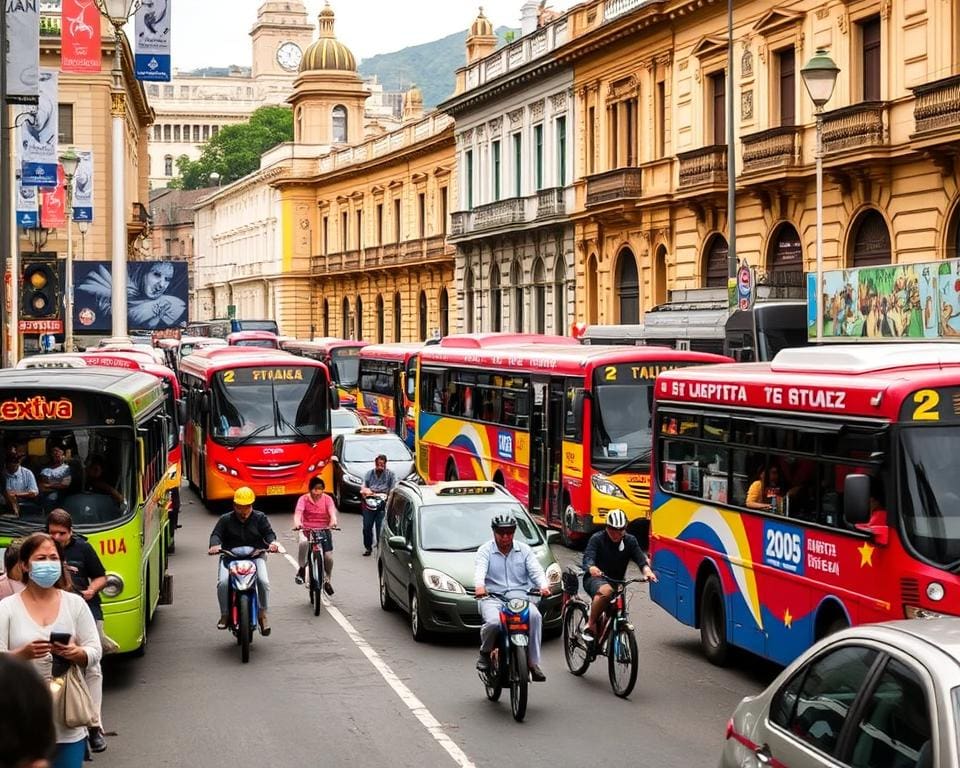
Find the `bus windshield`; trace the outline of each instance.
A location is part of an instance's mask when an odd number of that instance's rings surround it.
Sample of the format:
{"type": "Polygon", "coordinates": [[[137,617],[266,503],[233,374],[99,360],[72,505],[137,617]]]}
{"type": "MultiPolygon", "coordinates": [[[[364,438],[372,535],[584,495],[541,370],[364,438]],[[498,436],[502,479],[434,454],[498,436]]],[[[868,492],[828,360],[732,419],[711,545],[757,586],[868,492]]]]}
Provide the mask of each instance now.
{"type": "Polygon", "coordinates": [[[330,432],[329,418],[326,399],[326,382],[322,369],[303,366],[266,366],[262,368],[240,368],[222,371],[215,374],[213,382],[213,407],[212,420],[214,437],[228,439],[224,442],[265,442],[295,438],[313,440],[328,436],[330,432]]]}
{"type": "Polygon", "coordinates": [[[594,460],[601,463],[612,460],[618,462],[646,458],[650,453],[652,434],[653,380],[642,383],[595,385],[593,391],[592,434],[592,455],[594,460]]]}
{"type": "Polygon", "coordinates": [[[904,428],[901,438],[903,462],[901,504],[901,520],[905,535],[918,553],[939,566],[952,570],[960,570],[960,477],[955,468],[955,458],[960,449],[960,432],[954,427],[904,428]]]}
{"type": "Polygon", "coordinates": [[[331,374],[334,381],[342,387],[353,387],[357,385],[359,378],[359,372],[360,360],[358,347],[347,347],[331,350],[331,374]]]}

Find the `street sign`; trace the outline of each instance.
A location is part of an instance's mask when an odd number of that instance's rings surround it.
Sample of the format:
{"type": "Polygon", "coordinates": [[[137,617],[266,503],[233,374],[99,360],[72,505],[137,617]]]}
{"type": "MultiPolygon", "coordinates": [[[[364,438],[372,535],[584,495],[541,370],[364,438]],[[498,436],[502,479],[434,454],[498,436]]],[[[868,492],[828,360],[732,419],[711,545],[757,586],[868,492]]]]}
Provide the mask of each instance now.
{"type": "Polygon", "coordinates": [[[754,276],[753,271],[745,259],[738,270],[737,277],[737,289],[738,309],[742,311],[749,311],[752,307],[754,300],[754,276]]]}
{"type": "Polygon", "coordinates": [[[18,320],[18,328],[19,332],[29,334],[38,334],[50,333],[59,334],[64,332],[64,325],[62,320],[18,320]]]}

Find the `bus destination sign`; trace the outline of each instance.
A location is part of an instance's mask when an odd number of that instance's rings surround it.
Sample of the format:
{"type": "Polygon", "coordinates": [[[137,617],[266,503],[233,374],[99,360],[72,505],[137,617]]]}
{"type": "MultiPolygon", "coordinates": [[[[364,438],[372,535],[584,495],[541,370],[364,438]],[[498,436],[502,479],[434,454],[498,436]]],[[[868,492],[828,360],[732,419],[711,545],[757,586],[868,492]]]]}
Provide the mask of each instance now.
{"type": "Polygon", "coordinates": [[[300,367],[285,367],[245,368],[229,369],[222,372],[222,380],[226,385],[270,383],[279,384],[301,382],[305,380],[305,370],[300,367]]]}
{"type": "Polygon", "coordinates": [[[48,400],[45,396],[36,396],[22,400],[14,398],[0,402],[0,421],[65,421],[73,418],[73,402],[67,399],[48,400]]]}

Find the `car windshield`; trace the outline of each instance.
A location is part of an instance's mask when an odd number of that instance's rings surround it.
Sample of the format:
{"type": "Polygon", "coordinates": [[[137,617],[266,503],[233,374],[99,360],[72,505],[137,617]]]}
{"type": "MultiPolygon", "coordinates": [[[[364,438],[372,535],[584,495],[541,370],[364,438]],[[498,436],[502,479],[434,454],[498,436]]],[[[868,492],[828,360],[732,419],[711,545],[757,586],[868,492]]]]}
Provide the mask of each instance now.
{"type": "Polygon", "coordinates": [[[960,474],[956,471],[955,458],[960,452],[960,431],[955,427],[910,428],[904,429],[901,437],[903,466],[900,505],[900,516],[904,534],[918,553],[937,565],[952,570],[960,570],[960,474]]]}
{"type": "Polygon", "coordinates": [[[617,462],[640,457],[649,453],[652,437],[651,427],[653,398],[653,383],[602,385],[594,387],[593,431],[592,452],[594,460],[603,463],[612,460],[617,462]]]}
{"type": "Polygon", "coordinates": [[[246,340],[239,340],[234,343],[234,346],[243,347],[250,347],[270,349],[277,349],[278,345],[276,341],[271,339],[248,339],[246,340]]]}
{"type": "Polygon", "coordinates": [[[421,549],[433,551],[475,551],[482,545],[492,539],[491,521],[496,515],[513,514],[518,523],[515,540],[536,547],[544,542],[539,530],[517,502],[496,502],[487,504],[472,503],[445,503],[421,507],[419,526],[421,549]]]}
{"type": "Polygon", "coordinates": [[[388,461],[407,462],[412,461],[412,454],[403,441],[395,435],[374,436],[360,436],[345,440],[343,460],[349,462],[374,462],[377,456],[382,454],[386,456],[388,461]]]}
{"type": "Polygon", "coordinates": [[[358,347],[348,347],[341,349],[335,349],[331,351],[332,376],[334,381],[344,387],[353,387],[357,385],[359,378],[359,366],[360,360],[358,347]]]}
{"type": "Polygon", "coordinates": [[[361,422],[356,413],[349,409],[344,408],[340,408],[335,410],[331,411],[331,420],[332,428],[337,429],[354,428],[360,426],[361,422]]]}

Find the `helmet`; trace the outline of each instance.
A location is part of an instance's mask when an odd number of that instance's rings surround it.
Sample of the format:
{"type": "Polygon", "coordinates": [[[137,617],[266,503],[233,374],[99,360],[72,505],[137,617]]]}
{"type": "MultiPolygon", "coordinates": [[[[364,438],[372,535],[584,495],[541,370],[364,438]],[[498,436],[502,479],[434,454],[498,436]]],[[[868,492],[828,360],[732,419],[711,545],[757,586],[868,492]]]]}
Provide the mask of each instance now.
{"type": "Polygon", "coordinates": [[[254,491],[248,487],[244,486],[236,490],[233,498],[233,502],[238,505],[243,506],[252,505],[256,499],[254,491]]]}
{"type": "Polygon", "coordinates": [[[606,517],[606,526],[616,529],[625,529],[627,526],[627,519],[625,513],[620,509],[614,509],[609,511],[606,517]]]}
{"type": "Polygon", "coordinates": [[[491,521],[491,528],[495,530],[500,529],[506,529],[515,530],[517,526],[516,518],[512,514],[507,513],[496,515],[491,521]]]}

